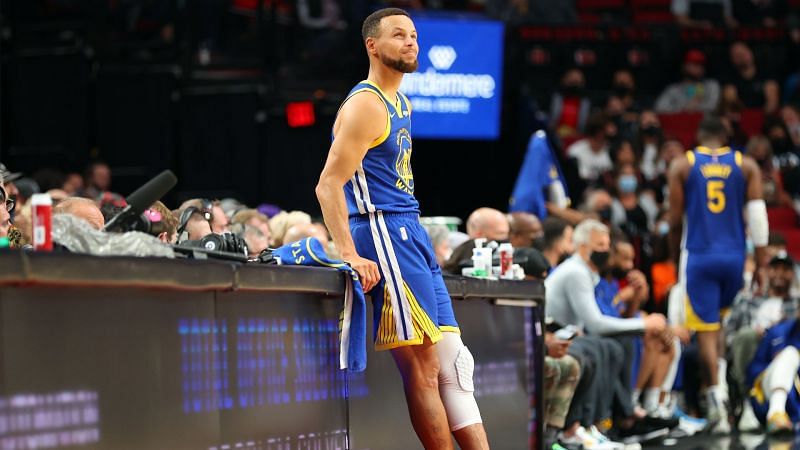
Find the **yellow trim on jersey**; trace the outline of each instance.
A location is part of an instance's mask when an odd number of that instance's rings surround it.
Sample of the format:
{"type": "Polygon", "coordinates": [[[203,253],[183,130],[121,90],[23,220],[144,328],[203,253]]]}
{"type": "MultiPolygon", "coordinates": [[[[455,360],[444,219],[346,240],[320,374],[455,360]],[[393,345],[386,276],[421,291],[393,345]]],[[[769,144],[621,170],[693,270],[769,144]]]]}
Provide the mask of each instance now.
{"type": "Polygon", "coordinates": [[[407,115],[411,116],[410,115],[412,111],[412,107],[411,103],[406,95],[399,91],[398,90],[398,94],[403,98],[405,102],[408,107],[407,115]]]}
{"type": "Polygon", "coordinates": [[[422,344],[426,335],[430,338],[431,342],[435,343],[442,339],[442,331],[434,325],[432,321],[424,310],[419,304],[409,286],[403,280],[403,287],[405,295],[408,300],[415,334],[416,338],[402,342],[397,336],[393,310],[391,300],[391,294],[387,285],[384,286],[384,294],[381,314],[375,346],[376,351],[386,350],[406,346],[422,344]]]}
{"type": "Polygon", "coordinates": [[[742,154],[740,151],[736,151],[735,154],[735,162],[737,166],[741,167],[743,158],[742,154]]]}
{"type": "Polygon", "coordinates": [[[456,333],[460,335],[461,333],[460,329],[459,327],[449,326],[439,326],[440,331],[445,332],[449,332],[456,333]]]}
{"type": "Polygon", "coordinates": [[[695,159],[696,159],[693,151],[687,151],[686,153],[686,157],[689,163],[693,166],[695,163],[695,159]]]}
{"type": "Polygon", "coordinates": [[[401,109],[398,96],[396,94],[394,100],[389,100],[389,98],[383,91],[380,86],[379,86],[374,82],[370,80],[363,80],[361,83],[367,84],[377,89],[380,93],[386,100],[386,102],[391,103],[400,118],[404,117],[402,113],[402,107],[401,109]]]}
{"type": "Polygon", "coordinates": [[[379,98],[386,109],[387,113],[387,119],[386,126],[382,135],[371,143],[368,149],[372,149],[383,143],[388,137],[391,132],[391,123],[390,112],[386,103],[383,99],[380,93],[368,88],[362,88],[353,92],[344,100],[339,108],[340,111],[344,104],[344,103],[357,94],[363,92],[369,92],[375,95],[379,98]]]}
{"type": "Polygon", "coordinates": [[[685,298],[686,320],[686,327],[691,330],[702,332],[719,330],[721,326],[720,322],[708,323],[704,321],[695,313],[688,295],[685,298]]]}
{"type": "Polygon", "coordinates": [[[715,156],[713,155],[720,156],[725,155],[731,151],[730,147],[722,147],[715,150],[704,146],[698,146],[695,150],[699,153],[710,156],[715,156]]]}
{"type": "Polygon", "coordinates": [[[766,370],[760,373],[755,380],[753,386],[748,394],[755,399],[758,403],[763,405],[766,401],[766,397],[762,387],[761,382],[764,377],[766,370]]]}

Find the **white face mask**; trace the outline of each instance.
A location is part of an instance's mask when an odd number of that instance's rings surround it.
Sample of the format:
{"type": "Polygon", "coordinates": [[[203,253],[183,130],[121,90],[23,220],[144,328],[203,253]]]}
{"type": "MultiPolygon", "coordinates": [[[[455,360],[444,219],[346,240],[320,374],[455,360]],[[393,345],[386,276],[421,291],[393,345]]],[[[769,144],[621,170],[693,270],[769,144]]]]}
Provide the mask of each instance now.
{"type": "Polygon", "coordinates": [[[444,252],[443,256],[445,261],[449,261],[452,255],[453,251],[453,250],[449,248],[444,252]]]}

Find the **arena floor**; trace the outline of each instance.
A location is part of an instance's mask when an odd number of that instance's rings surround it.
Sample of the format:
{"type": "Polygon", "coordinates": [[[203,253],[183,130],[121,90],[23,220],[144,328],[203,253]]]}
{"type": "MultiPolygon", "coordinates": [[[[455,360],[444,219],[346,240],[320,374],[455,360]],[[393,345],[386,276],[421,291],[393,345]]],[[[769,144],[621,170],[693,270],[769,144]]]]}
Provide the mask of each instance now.
{"type": "Polygon", "coordinates": [[[800,436],[796,436],[794,440],[789,439],[785,440],[767,439],[765,435],[761,434],[744,434],[742,435],[734,435],[726,437],[719,437],[704,435],[685,438],[675,441],[666,440],[660,443],[647,445],[643,448],[650,449],[691,450],[781,450],[800,449],[800,436]]]}

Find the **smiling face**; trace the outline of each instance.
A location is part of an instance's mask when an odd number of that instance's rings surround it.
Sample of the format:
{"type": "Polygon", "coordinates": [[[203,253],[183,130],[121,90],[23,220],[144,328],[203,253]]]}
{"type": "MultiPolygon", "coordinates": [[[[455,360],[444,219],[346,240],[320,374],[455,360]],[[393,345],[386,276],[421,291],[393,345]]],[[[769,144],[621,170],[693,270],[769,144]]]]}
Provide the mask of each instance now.
{"type": "Polygon", "coordinates": [[[390,15],[381,18],[374,30],[366,37],[365,44],[370,57],[378,60],[383,65],[402,73],[410,73],[416,71],[418,66],[418,57],[419,47],[417,43],[417,32],[411,19],[404,15],[390,15]]]}

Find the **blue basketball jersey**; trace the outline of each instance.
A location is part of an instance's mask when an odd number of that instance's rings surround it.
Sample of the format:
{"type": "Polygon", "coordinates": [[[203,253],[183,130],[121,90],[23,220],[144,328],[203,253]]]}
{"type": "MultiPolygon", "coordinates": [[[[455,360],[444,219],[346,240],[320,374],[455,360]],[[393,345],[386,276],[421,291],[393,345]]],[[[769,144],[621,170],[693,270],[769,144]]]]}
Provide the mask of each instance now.
{"type": "Polygon", "coordinates": [[[375,83],[365,80],[355,86],[348,95],[345,102],[359,92],[370,92],[378,96],[385,105],[387,113],[386,128],[382,136],[372,143],[365,157],[350,181],[344,188],[348,206],[348,212],[350,217],[381,211],[388,213],[419,213],[419,205],[414,195],[414,181],[411,165],[412,143],[410,132],[410,123],[411,105],[406,96],[399,92],[394,100],[390,100],[375,83]]]}
{"type": "Polygon", "coordinates": [[[746,199],[746,181],[741,168],[742,162],[742,154],[727,147],[713,150],[702,146],[686,153],[691,167],[685,186],[685,218],[686,226],[683,245],[689,252],[710,253],[736,253],[743,254],[745,250],[745,238],[744,207],[746,199]]]}

